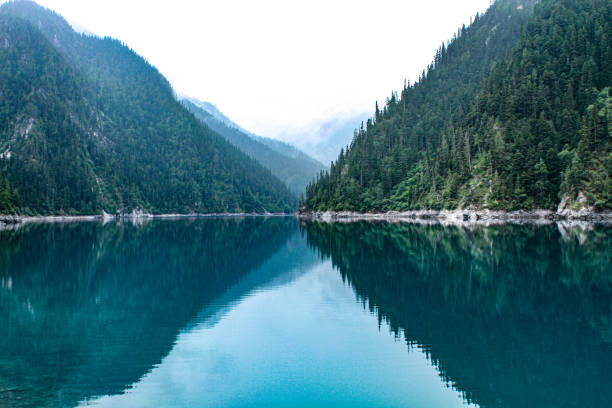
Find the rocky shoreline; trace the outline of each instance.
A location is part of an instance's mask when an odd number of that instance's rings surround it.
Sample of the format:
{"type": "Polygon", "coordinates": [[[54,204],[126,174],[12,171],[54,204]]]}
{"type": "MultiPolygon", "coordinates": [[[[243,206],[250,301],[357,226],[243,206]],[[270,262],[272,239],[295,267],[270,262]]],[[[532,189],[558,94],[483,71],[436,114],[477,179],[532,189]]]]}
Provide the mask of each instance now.
{"type": "Polygon", "coordinates": [[[612,224],[612,211],[600,212],[584,209],[577,211],[568,209],[561,211],[540,210],[526,211],[522,210],[516,211],[466,210],[421,210],[400,212],[394,211],[382,213],[364,213],[344,211],[336,212],[331,211],[323,212],[312,212],[300,211],[297,215],[298,219],[326,222],[384,221],[391,222],[408,222],[454,224],[492,224],[515,223],[539,223],[544,224],[556,222],[579,222],[612,224]]]}
{"type": "Polygon", "coordinates": [[[84,222],[110,222],[115,221],[119,222],[123,221],[142,222],[146,220],[163,219],[167,220],[172,219],[205,218],[266,217],[275,217],[294,216],[294,213],[212,213],[202,214],[198,213],[192,214],[152,214],[141,212],[134,212],[130,213],[113,215],[106,213],[95,215],[60,215],[38,216],[6,215],[0,215],[0,228],[5,227],[18,226],[27,224],[46,223],[61,223],[84,222]]]}
{"type": "Polygon", "coordinates": [[[152,214],[140,212],[113,215],[105,213],[96,215],[61,215],[39,216],[0,215],[0,228],[5,229],[27,224],[46,223],[99,222],[124,222],[141,223],[148,220],[164,220],[198,218],[274,217],[296,216],[300,220],[326,222],[347,222],[370,221],[403,222],[458,225],[475,224],[484,224],[489,225],[511,223],[520,224],[524,223],[539,224],[547,224],[555,222],[612,224],[612,211],[599,212],[583,209],[579,211],[572,210],[554,211],[547,210],[517,211],[464,210],[420,210],[399,212],[393,211],[382,213],[364,213],[345,211],[338,211],[314,212],[302,211],[295,213],[203,213],[181,214],[152,214]]]}

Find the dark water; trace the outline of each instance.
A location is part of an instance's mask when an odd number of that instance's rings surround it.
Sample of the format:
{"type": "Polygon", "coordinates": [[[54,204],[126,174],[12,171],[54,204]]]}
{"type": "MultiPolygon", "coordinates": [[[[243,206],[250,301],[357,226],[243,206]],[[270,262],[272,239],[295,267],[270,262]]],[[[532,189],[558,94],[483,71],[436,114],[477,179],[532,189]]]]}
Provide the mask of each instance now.
{"type": "Polygon", "coordinates": [[[300,224],[292,218],[152,221],[139,226],[110,224],[29,225],[16,231],[0,231],[0,407],[67,407],[91,405],[105,407],[453,407],[612,407],[612,229],[550,226],[449,227],[390,224],[300,224]]]}

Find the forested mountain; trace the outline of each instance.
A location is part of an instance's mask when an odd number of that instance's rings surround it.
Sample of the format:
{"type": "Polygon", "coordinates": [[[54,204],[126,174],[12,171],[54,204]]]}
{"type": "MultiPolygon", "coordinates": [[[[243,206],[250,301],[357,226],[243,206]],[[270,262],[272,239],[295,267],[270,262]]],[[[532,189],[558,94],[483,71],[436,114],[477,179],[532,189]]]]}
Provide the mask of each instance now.
{"type": "Polygon", "coordinates": [[[612,208],[612,15],[612,2],[605,0],[543,0],[538,2],[521,0],[497,0],[482,17],[478,15],[471,26],[461,28],[453,40],[439,49],[433,62],[414,85],[404,87],[400,95],[394,93],[382,109],[376,108],[375,116],[356,135],[347,151],[342,151],[328,174],[321,174],[317,182],[308,187],[305,207],[311,210],[354,210],[363,211],[474,208],[503,209],[612,208]]]}
{"type": "Polygon", "coordinates": [[[213,131],[205,127],[177,101],[169,83],[155,68],[118,40],[77,34],[61,16],[28,1],[4,3],[0,11],[0,212],[19,212],[27,214],[125,212],[138,208],[157,213],[165,212],[290,211],[297,201],[284,185],[266,169],[234,147],[213,131]]]}
{"type": "Polygon", "coordinates": [[[198,119],[211,129],[228,140],[232,144],[267,168],[277,177],[297,196],[303,194],[307,185],[316,177],[319,172],[325,168],[322,164],[290,145],[276,140],[257,136],[245,130],[233,122],[224,115],[213,105],[207,102],[203,102],[190,98],[185,98],[182,102],[198,119]]]}

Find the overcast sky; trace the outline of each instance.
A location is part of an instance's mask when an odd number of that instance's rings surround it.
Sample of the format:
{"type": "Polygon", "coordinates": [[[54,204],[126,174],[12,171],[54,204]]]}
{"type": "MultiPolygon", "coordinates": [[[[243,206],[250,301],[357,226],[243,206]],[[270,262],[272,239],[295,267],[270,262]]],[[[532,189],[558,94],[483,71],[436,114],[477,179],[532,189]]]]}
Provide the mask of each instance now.
{"type": "Polygon", "coordinates": [[[43,5],[63,15],[68,21],[100,36],[107,35],[121,40],[154,65],[169,79],[178,93],[211,102],[240,125],[263,136],[290,138],[292,133],[300,134],[333,117],[353,115],[358,112],[373,112],[375,100],[384,101],[392,91],[401,89],[405,77],[413,82],[432,59],[436,49],[475,14],[486,10],[491,0],[368,0],[313,0],[303,1],[279,0],[176,0],[172,1],[116,0],[37,0],[43,5]]]}

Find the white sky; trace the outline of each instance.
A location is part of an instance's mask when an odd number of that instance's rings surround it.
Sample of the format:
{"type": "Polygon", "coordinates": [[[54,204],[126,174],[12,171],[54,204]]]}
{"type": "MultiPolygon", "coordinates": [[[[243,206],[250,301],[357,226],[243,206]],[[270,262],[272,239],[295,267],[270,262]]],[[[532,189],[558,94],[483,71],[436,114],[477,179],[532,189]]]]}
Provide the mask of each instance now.
{"type": "Polygon", "coordinates": [[[178,0],[170,1],[116,0],[38,0],[38,3],[54,10],[71,22],[101,36],[107,35],[121,40],[158,68],[170,81],[178,93],[211,102],[238,124],[260,135],[288,139],[334,117],[353,115],[358,112],[373,112],[375,100],[384,101],[392,91],[401,89],[405,77],[413,82],[431,60],[438,46],[450,38],[461,24],[468,24],[472,15],[486,10],[491,0],[314,0],[302,1],[278,0],[178,0]]]}

